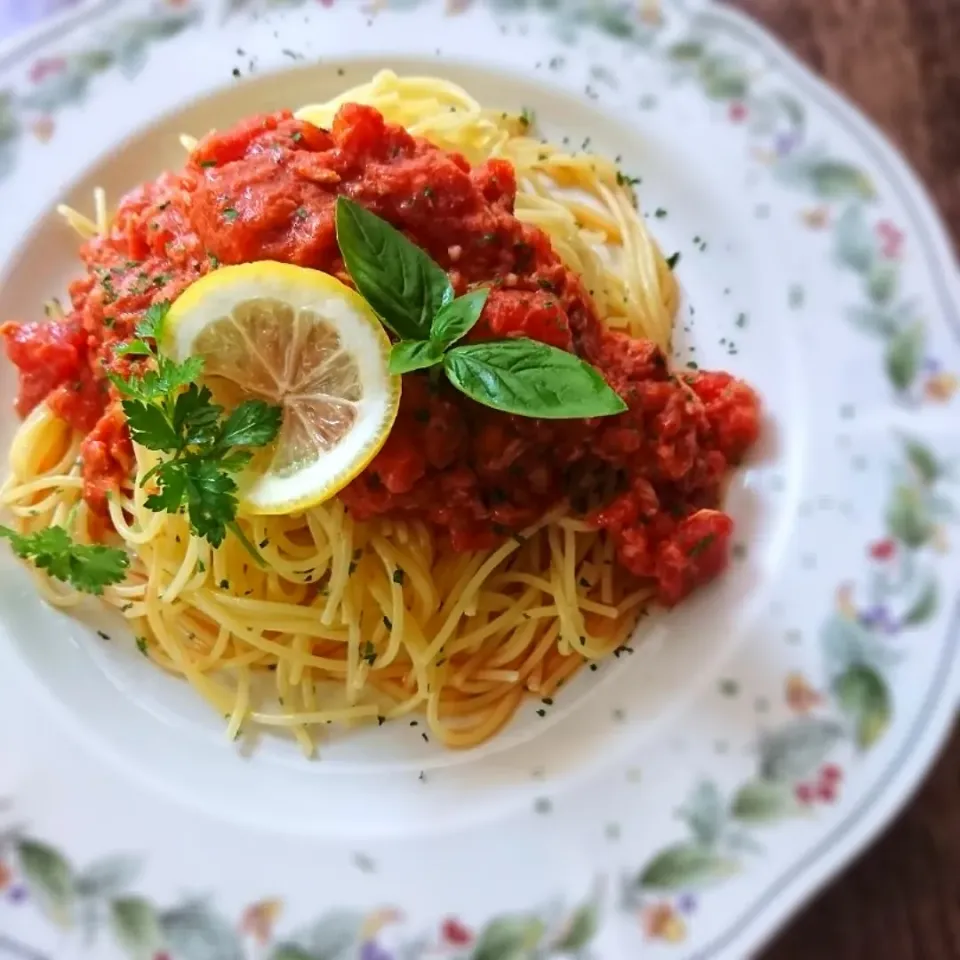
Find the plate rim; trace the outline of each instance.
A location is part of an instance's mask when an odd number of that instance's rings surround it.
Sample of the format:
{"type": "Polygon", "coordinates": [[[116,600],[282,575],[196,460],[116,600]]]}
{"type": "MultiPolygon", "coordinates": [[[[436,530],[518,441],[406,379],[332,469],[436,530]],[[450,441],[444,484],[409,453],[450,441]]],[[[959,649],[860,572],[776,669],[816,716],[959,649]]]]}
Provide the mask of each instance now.
{"type": "MultiPolygon", "coordinates": [[[[892,826],[914,798],[942,756],[960,716],[960,672],[955,665],[960,644],[960,606],[958,602],[943,642],[941,665],[948,667],[929,690],[906,740],[874,782],[876,789],[828,831],[800,858],[787,867],[727,930],[690,955],[689,960],[712,960],[743,943],[755,954],[764,949],[810,904],[892,826]],[[909,764],[913,736],[930,744],[922,760],[909,764]],[[755,943],[744,943],[755,930],[755,943]]],[[[956,248],[930,190],[901,149],[848,95],[819,75],[762,22],[722,0],[707,0],[696,16],[704,21],[712,19],[730,28],[755,49],[768,49],[777,69],[787,74],[793,86],[805,87],[805,93],[838,120],[844,120],[867,153],[883,167],[889,183],[900,193],[906,208],[923,220],[917,239],[934,242],[936,257],[947,269],[933,276],[945,320],[960,345],[960,244],[956,248]]]]}

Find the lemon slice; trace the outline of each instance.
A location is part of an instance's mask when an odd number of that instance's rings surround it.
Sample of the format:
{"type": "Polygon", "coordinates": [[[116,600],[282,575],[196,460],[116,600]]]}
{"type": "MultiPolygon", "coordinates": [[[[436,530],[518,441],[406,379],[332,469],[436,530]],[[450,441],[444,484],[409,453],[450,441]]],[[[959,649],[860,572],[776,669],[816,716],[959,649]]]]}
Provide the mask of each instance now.
{"type": "Polygon", "coordinates": [[[287,264],[264,261],[220,268],[191,285],[175,302],[167,315],[164,347],[179,359],[195,354],[205,358],[204,376],[219,399],[254,396],[283,407],[283,424],[271,455],[257,458],[242,485],[245,506],[255,513],[274,514],[297,512],[331,497],[364,469],[386,440],[397,413],[401,379],[388,373],[390,342],[376,315],[359,295],[329,274],[287,264]]]}

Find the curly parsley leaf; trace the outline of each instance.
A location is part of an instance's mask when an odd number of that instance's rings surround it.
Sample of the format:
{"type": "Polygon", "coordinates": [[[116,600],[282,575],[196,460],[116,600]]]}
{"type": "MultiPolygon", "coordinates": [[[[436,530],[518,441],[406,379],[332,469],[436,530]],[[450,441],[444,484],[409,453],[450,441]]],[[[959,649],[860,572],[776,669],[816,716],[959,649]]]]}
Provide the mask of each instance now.
{"type": "Polygon", "coordinates": [[[151,354],[156,363],[156,367],[141,374],[133,373],[125,377],[111,371],[108,376],[121,394],[125,397],[151,402],[167,400],[173,392],[191,383],[198,377],[203,367],[202,358],[191,358],[183,364],[176,364],[164,357],[151,354]]]}
{"type": "Polygon", "coordinates": [[[201,387],[192,382],[186,390],[178,395],[175,402],[172,420],[173,429],[183,440],[186,444],[208,445],[215,441],[220,428],[220,418],[224,408],[213,402],[212,392],[205,386],[201,387]]]}
{"type": "Polygon", "coordinates": [[[232,411],[223,425],[218,440],[218,446],[241,447],[259,447],[271,442],[278,432],[283,412],[279,407],[271,406],[260,400],[247,400],[232,411]]]}
{"type": "Polygon", "coordinates": [[[143,340],[139,339],[135,339],[116,346],[114,351],[116,355],[123,356],[153,356],[153,348],[143,340]]]}
{"type": "Polygon", "coordinates": [[[31,534],[20,534],[5,526],[0,525],[0,536],[8,539],[16,555],[31,562],[39,569],[46,571],[51,577],[70,584],[79,591],[100,595],[105,587],[124,580],[130,560],[124,550],[99,545],[81,544],[74,542],[65,528],[55,525],[31,534]]]}
{"type": "Polygon", "coordinates": [[[165,512],[173,514],[179,513],[182,509],[187,489],[187,477],[185,472],[182,468],[181,461],[175,460],[170,460],[158,465],[152,476],[157,485],[157,492],[149,495],[145,501],[146,508],[154,512],[165,512]]]}
{"type": "Polygon", "coordinates": [[[157,374],[157,388],[161,394],[169,395],[195,382],[202,373],[204,364],[202,357],[189,357],[181,363],[177,363],[160,354],[158,361],[157,374]]]}
{"type": "Polygon", "coordinates": [[[181,440],[178,432],[170,422],[160,407],[139,399],[127,399],[121,403],[126,416],[131,436],[134,441],[149,449],[173,453],[181,447],[181,440]]]}
{"type": "Polygon", "coordinates": [[[135,339],[118,345],[115,349],[116,355],[137,356],[157,356],[157,348],[145,342],[151,338],[157,343],[162,339],[166,318],[170,308],[170,303],[166,301],[161,301],[150,306],[144,313],[142,318],[135,328],[135,339]]]}
{"type": "Polygon", "coordinates": [[[184,476],[188,515],[192,528],[216,547],[222,543],[228,526],[235,520],[238,503],[236,495],[237,485],[232,476],[221,469],[220,464],[197,455],[192,455],[178,462],[184,476]]]}
{"type": "Polygon", "coordinates": [[[150,338],[158,342],[162,340],[166,319],[170,309],[170,303],[166,301],[160,301],[151,305],[145,312],[143,317],[136,327],[135,332],[138,337],[145,339],[150,338]]]}
{"type": "Polygon", "coordinates": [[[253,456],[252,452],[244,450],[234,450],[218,459],[223,470],[234,473],[238,473],[249,463],[253,456]]]}

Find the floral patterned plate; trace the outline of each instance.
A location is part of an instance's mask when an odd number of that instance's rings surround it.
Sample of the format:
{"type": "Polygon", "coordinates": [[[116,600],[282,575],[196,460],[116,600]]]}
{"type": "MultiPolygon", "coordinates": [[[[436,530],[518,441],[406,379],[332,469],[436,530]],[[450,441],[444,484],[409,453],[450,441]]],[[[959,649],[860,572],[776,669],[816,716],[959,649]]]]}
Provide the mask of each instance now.
{"type": "MultiPolygon", "coordinates": [[[[147,668],[130,637],[89,629],[44,607],[13,562],[3,559],[0,610],[0,956],[45,960],[87,957],[183,960],[543,960],[555,957],[741,958],[754,953],[788,916],[889,821],[932,762],[953,718],[959,692],[956,529],[960,451],[956,395],[960,356],[957,271],[943,230],[915,178],[880,136],[750,21],[709,3],[546,0],[348,2],[191,0],[154,4],[106,0],[77,8],[0,50],[0,317],[29,316],[75,272],[75,244],[51,212],[60,199],[85,206],[94,183],[112,197],[181,160],[177,132],[201,133],[248,112],[322,99],[382,68],[442,74],[469,87],[485,103],[533,110],[544,135],[621,158],[685,286],[676,363],[730,368],[758,385],[768,412],[763,446],[730,491],[739,538],[730,574],[549,702],[533,703],[497,741],[469,754],[442,754],[416,725],[355,731],[325,745],[321,762],[305,763],[284,741],[231,745],[181,688],[147,668]]],[[[10,440],[13,414],[0,417],[0,442],[10,440]]],[[[12,398],[13,373],[5,364],[0,388],[12,398]]]]}

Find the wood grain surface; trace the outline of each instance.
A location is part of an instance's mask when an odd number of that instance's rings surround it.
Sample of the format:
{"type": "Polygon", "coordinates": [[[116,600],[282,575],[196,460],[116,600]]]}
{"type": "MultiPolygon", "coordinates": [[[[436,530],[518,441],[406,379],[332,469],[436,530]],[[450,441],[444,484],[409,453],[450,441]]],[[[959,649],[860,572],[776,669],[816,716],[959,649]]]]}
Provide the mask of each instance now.
{"type": "MultiPolygon", "coordinates": [[[[956,249],[960,250],[960,0],[729,0],[734,6],[754,16],[871,117],[902,150],[932,193],[949,226],[956,249]]],[[[763,955],[770,960],[960,960],[960,734],[958,730],[922,790],[889,831],[840,878],[810,905],[763,955]]]]}

